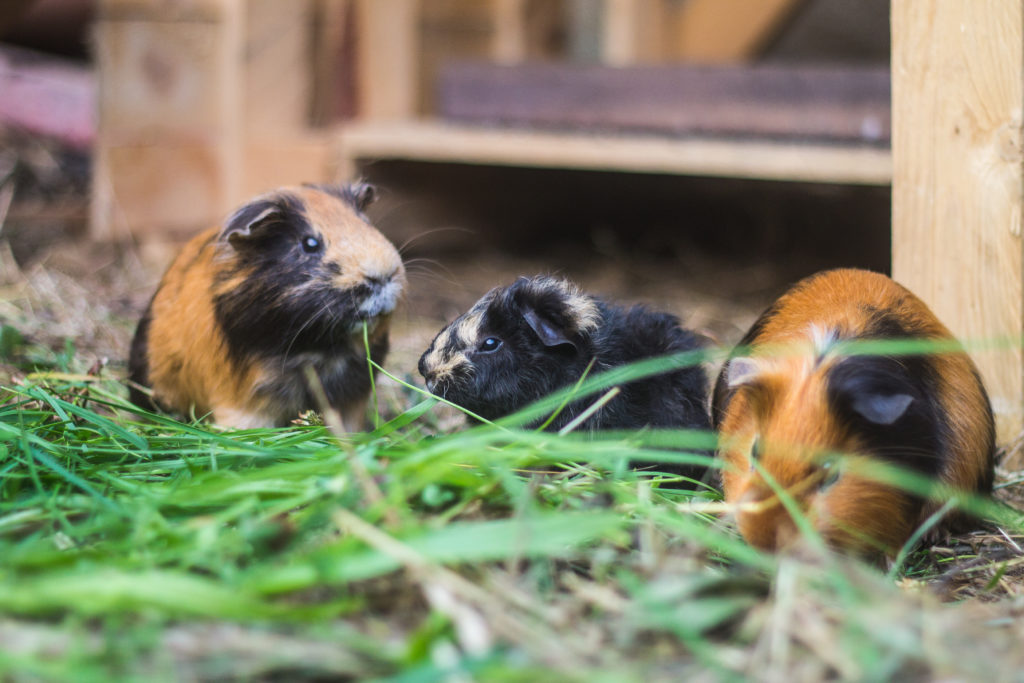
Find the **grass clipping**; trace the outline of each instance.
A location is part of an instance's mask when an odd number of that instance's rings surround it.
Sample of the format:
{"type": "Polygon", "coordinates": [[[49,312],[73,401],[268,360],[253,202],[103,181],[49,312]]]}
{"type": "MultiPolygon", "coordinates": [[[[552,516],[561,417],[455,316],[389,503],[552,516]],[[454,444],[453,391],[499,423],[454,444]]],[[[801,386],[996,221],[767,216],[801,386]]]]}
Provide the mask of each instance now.
{"type": "MultiPolygon", "coordinates": [[[[223,432],[142,413],[122,401],[123,387],[99,374],[76,372],[73,363],[0,388],[0,670],[5,678],[383,678],[474,680],[579,680],[759,678],[763,680],[1001,678],[1022,667],[1021,530],[1011,514],[999,525],[939,547],[911,550],[889,575],[809,546],[799,553],[777,559],[748,547],[720,515],[724,507],[713,490],[681,491],[661,486],[668,477],[630,471],[628,461],[698,461],[714,441],[700,433],[554,434],[519,427],[564,404],[564,396],[504,422],[439,434],[434,402],[394,377],[381,389],[381,415],[370,433],[346,434],[311,421],[285,429],[223,432]]],[[[575,388],[599,399],[626,376],[592,378],[575,388]]],[[[637,376],[701,358],[681,357],[634,366],[637,376]]]]}

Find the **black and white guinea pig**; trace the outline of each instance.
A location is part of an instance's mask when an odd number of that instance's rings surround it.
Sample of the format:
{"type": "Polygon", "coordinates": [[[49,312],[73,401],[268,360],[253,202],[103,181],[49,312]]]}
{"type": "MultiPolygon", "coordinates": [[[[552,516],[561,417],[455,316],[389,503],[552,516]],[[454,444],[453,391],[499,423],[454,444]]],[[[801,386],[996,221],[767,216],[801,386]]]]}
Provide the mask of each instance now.
{"type": "Polygon", "coordinates": [[[375,195],[372,186],[362,184],[285,187],[258,197],[237,209],[222,226],[212,227],[190,240],[172,263],[137,328],[129,361],[132,382],[152,389],[152,399],[133,387],[130,400],[145,408],[157,406],[181,415],[210,413],[217,424],[241,428],[281,426],[308,409],[317,409],[304,369],[310,365],[319,378],[329,404],[340,411],[348,428],[362,426],[370,384],[362,334],[364,323],[369,325],[372,358],[382,363],[388,349],[388,321],[405,283],[405,270],[396,248],[370,223],[363,212],[375,195]]]}
{"type": "MultiPolygon", "coordinates": [[[[676,317],[637,306],[622,308],[581,292],[571,282],[553,277],[520,278],[510,286],[492,289],[468,311],[441,330],[419,361],[419,370],[430,391],[489,420],[505,416],[559,389],[577,382],[593,359],[592,375],[643,359],[702,348],[699,336],[681,327],[676,317]]],[[[624,384],[621,393],[585,421],[584,426],[592,430],[639,429],[647,426],[661,428],[710,429],[706,405],[707,383],[704,371],[698,364],[624,384]]],[[[572,421],[596,399],[592,396],[569,404],[548,427],[556,431],[572,421]]]]}

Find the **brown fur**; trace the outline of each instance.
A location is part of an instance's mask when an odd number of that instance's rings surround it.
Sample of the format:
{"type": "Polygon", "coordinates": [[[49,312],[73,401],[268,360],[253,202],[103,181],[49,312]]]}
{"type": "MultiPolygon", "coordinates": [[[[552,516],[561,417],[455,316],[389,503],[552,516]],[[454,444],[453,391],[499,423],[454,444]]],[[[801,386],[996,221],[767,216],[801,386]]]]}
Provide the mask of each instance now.
{"type": "MultiPolygon", "coordinates": [[[[796,535],[795,524],[764,480],[751,465],[751,450],[757,438],[760,466],[795,498],[814,526],[832,546],[862,555],[893,554],[935,508],[934,504],[922,506],[912,495],[873,480],[844,473],[824,491],[817,488],[828,472],[819,465],[821,454],[864,452],[859,437],[831,413],[826,396],[826,372],[840,359],[817,347],[814,336],[833,330],[839,339],[863,337],[871,312],[884,311],[916,331],[914,338],[951,341],[952,335],[916,296],[883,275],[850,269],[825,272],[799,282],[762,316],[744,341],[754,377],[743,377],[727,396],[725,389],[728,367],[724,368],[714,402],[721,440],[720,456],[726,463],[722,477],[726,501],[737,504],[737,522],[742,535],[752,544],[771,551],[787,545],[796,535]]],[[[938,378],[936,402],[948,425],[948,446],[936,474],[942,482],[961,490],[986,492],[991,487],[993,442],[991,409],[973,364],[965,352],[946,352],[926,356],[938,378]]]]}
{"type": "MultiPolygon", "coordinates": [[[[210,414],[218,424],[242,428],[279,425],[296,416],[298,410],[321,406],[296,406],[293,401],[282,400],[273,390],[283,383],[288,388],[305,385],[304,377],[286,376],[280,357],[233,353],[215,312],[214,297],[242,287],[253,287],[248,269],[237,270],[239,256],[221,227],[210,228],[189,241],[168,269],[150,305],[148,339],[142,340],[146,376],[157,404],[174,413],[199,416],[210,414]]],[[[367,222],[358,209],[335,195],[316,187],[286,187],[257,199],[286,196],[297,201],[310,225],[323,242],[323,262],[341,266],[329,284],[340,291],[351,290],[372,277],[389,277],[400,286],[405,280],[400,257],[389,241],[367,222]]],[[[362,328],[353,328],[350,339],[339,339],[337,352],[332,348],[309,361],[320,373],[348,352],[362,354],[362,328]]],[[[351,427],[362,424],[366,396],[356,396],[336,406],[351,427]]],[[[372,343],[387,345],[389,310],[369,321],[372,343]]],[[[305,283],[273,294],[279,302],[302,296],[305,283]]]]}

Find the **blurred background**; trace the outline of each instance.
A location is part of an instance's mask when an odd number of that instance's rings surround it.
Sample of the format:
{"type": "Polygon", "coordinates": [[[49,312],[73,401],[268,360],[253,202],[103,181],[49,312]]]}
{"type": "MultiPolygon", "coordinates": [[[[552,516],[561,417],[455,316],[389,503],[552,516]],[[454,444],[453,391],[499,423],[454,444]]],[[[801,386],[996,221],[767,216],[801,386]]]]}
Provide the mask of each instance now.
{"type": "Polygon", "coordinates": [[[663,308],[720,343],[735,342],[760,311],[793,280],[824,267],[844,265],[890,270],[889,11],[888,0],[188,0],[4,0],[0,16],[0,322],[38,343],[61,349],[72,338],[79,352],[122,368],[131,331],[177,245],[254,194],[282,184],[367,178],[383,190],[370,216],[411,264],[407,304],[396,320],[392,365],[407,374],[435,332],[493,286],[539,272],[565,274],[595,293],[663,308]]]}

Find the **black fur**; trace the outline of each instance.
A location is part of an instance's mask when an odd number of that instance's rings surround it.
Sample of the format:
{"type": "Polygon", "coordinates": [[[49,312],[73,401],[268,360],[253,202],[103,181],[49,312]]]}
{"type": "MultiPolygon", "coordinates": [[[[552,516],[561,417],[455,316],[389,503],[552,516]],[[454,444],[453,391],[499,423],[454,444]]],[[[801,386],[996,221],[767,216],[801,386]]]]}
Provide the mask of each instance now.
{"type": "Polygon", "coordinates": [[[222,233],[236,253],[231,266],[218,273],[215,287],[239,274],[245,274],[245,283],[214,297],[216,319],[227,339],[229,354],[235,362],[253,356],[295,356],[312,352],[336,353],[347,350],[353,323],[367,317],[359,312],[359,305],[372,293],[370,284],[343,291],[333,287],[332,280],[337,270],[336,264],[322,262],[322,252],[306,253],[300,243],[305,236],[320,237],[310,225],[300,202],[290,195],[280,194],[272,200],[254,202],[240,209],[229,221],[222,233]],[[256,223],[251,222],[268,211],[272,212],[256,223]]]}
{"type": "MultiPolygon", "coordinates": [[[[590,376],[640,360],[703,347],[697,335],[680,327],[677,317],[651,311],[639,306],[623,308],[589,296],[600,317],[594,330],[581,329],[578,314],[568,303],[564,291],[548,278],[521,278],[509,287],[493,290],[468,313],[450,324],[455,327],[468,315],[481,312],[478,341],[493,336],[503,341],[497,352],[483,353],[476,349],[461,349],[462,343],[441,331],[420,361],[419,369],[437,394],[487,419],[500,418],[579,380],[592,358],[595,362],[590,376]],[[461,350],[469,357],[471,366],[456,367],[449,378],[434,377],[426,362],[428,354],[440,344],[445,357],[461,350]],[[526,319],[529,310],[563,336],[566,342],[546,346],[526,319]]],[[[624,384],[619,395],[583,423],[590,430],[626,430],[646,427],[667,428],[710,429],[705,403],[707,394],[706,376],[699,364],[624,384]]],[[[548,428],[554,430],[564,427],[595,401],[595,396],[569,403],[548,428]]],[[[693,469],[675,470],[694,477],[693,469]]],[[[659,470],[673,470],[668,465],[658,465],[659,470]]]]}
{"type": "Polygon", "coordinates": [[[149,329],[151,322],[151,302],[139,322],[131,345],[129,357],[129,380],[134,384],[129,384],[129,400],[135,405],[151,412],[157,409],[148,395],[138,389],[135,385],[149,387],[148,358],[149,329]]]}
{"type": "Polygon", "coordinates": [[[938,400],[937,374],[925,357],[850,356],[841,360],[828,370],[826,383],[829,406],[842,423],[862,440],[866,452],[893,463],[932,476],[939,474],[945,459],[942,455],[949,443],[950,429],[938,400]],[[891,424],[879,424],[865,418],[854,409],[855,401],[869,395],[893,396],[906,395],[913,399],[902,415],[891,424]]]}

